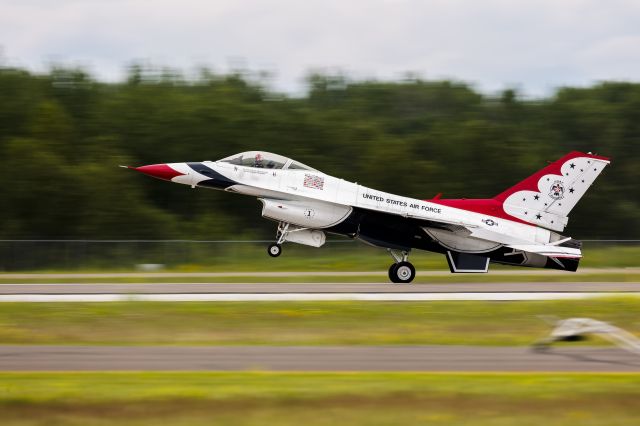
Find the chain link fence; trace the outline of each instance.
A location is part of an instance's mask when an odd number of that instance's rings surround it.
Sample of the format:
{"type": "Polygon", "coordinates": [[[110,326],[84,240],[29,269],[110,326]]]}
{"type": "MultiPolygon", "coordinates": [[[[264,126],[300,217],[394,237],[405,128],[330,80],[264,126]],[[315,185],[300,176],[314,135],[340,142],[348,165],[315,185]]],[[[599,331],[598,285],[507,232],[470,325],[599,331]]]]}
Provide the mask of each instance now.
{"type": "MultiPolygon", "coordinates": [[[[0,240],[0,271],[61,270],[134,268],[139,269],[153,269],[155,264],[158,268],[194,265],[201,266],[246,263],[250,263],[256,259],[268,258],[266,249],[271,240],[218,241],[179,240],[0,240]]],[[[353,240],[336,240],[327,242],[321,249],[291,244],[285,244],[284,252],[303,259],[320,255],[335,256],[352,251],[355,247],[364,245],[353,240]]]]}

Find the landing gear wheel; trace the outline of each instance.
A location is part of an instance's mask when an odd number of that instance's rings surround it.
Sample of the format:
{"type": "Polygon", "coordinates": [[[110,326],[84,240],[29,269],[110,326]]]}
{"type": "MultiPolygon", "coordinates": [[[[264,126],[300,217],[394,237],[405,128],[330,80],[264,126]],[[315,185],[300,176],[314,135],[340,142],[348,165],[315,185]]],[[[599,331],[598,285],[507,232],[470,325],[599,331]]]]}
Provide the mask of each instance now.
{"type": "Polygon", "coordinates": [[[391,282],[396,283],[397,283],[395,276],[396,273],[397,263],[393,263],[389,268],[388,272],[388,276],[391,282]]]}
{"type": "Polygon", "coordinates": [[[415,277],[416,272],[414,267],[411,263],[404,261],[392,265],[392,266],[389,270],[389,275],[393,283],[406,284],[412,282],[415,277]]]}
{"type": "Polygon", "coordinates": [[[281,254],[282,250],[280,245],[275,243],[268,245],[268,252],[269,256],[273,257],[277,257],[281,254]]]}

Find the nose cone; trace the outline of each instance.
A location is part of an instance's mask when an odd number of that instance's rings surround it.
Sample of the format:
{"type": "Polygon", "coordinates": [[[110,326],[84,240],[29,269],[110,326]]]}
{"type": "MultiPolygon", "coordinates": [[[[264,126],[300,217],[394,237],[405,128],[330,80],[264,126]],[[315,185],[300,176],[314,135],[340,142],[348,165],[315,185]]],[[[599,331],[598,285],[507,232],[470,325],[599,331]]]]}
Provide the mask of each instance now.
{"type": "Polygon", "coordinates": [[[184,176],[185,174],[181,172],[174,169],[167,164],[155,164],[138,167],[133,169],[150,176],[161,179],[170,181],[174,178],[180,176],[184,176]]]}

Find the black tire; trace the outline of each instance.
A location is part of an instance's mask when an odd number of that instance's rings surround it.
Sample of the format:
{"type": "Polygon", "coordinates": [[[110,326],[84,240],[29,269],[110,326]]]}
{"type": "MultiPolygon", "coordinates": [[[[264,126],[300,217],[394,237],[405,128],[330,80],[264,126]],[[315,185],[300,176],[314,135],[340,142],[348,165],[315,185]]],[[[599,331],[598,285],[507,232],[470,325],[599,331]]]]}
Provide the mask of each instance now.
{"type": "Polygon", "coordinates": [[[394,283],[405,284],[411,283],[415,277],[416,272],[414,267],[411,263],[407,262],[400,262],[395,265],[393,273],[393,279],[392,280],[394,283]]]}
{"type": "Polygon", "coordinates": [[[281,245],[274,243],[269,245],[267,251],[270,257],[279,257],[282,251],[281,245]]]}
{"type": "Polygon", "coordinates": [[[396,273],[397,263],[393,263],[389,268],[388,272],[388,276],[391,282],[396,283],[398,282],[395,276],[396,273]]]}

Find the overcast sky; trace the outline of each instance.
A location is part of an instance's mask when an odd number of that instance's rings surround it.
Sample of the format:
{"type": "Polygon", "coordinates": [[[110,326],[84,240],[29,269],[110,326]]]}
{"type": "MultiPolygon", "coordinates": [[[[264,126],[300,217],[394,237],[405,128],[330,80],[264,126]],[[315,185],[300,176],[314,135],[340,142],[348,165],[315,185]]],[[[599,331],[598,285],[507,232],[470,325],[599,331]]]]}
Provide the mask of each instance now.
{"type": "Polygon", "coordinates": [[[101,80],[117,80],[123,78],[125,66],[135,60],[193,71],[198,65],[207,65],[219,72],[227,72],[232,66],[274,72],[273,88],[301,93],[305,74],[311,69],[342,70],[357,78],[397,79],[409,71],[429,79],[452,78],[469,82],[487,93],[514,86],[531,96],[547,95],[559,85],[587,85],[599,79],[640,81],[640,0],[257,0],[0,0],[0,62],[42,71],[52,62],[85,66],[101,80]]]}

